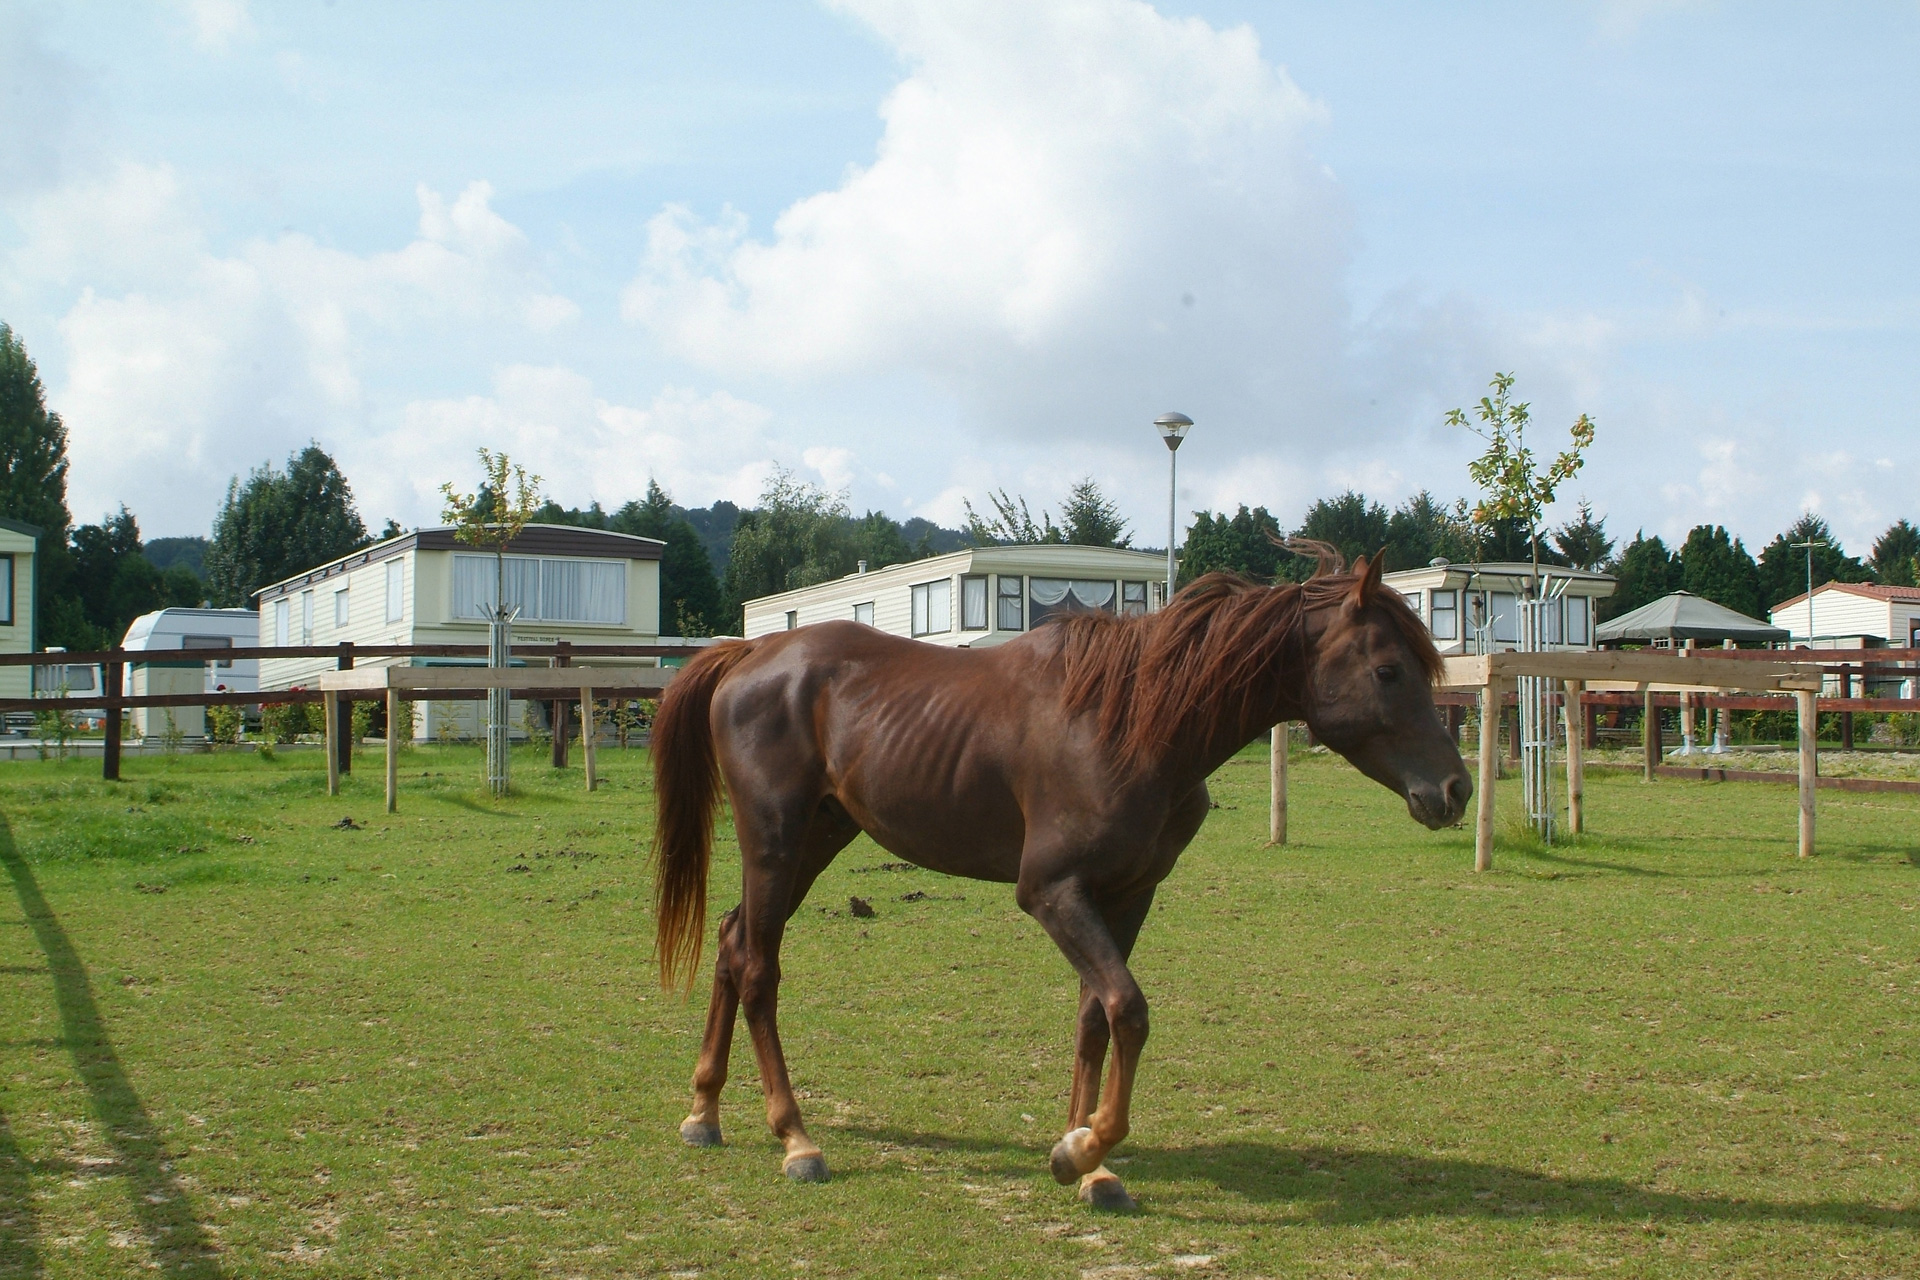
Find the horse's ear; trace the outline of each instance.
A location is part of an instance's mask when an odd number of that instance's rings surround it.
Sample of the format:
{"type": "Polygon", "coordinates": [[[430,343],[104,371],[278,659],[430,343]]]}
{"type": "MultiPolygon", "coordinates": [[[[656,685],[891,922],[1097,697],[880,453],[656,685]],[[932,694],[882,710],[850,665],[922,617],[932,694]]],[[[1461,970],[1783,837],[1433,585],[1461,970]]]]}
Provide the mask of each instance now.
{"type": "Polygon", "coordinates": [[[1357,580],[1350,597],[1350,603],[1354,608],[1363,607],[1372,601],[1382,585],[1382,572],[1384,561],[1384,547],[1372,557],[1362,556],[1354,567],[1357,580]]]}

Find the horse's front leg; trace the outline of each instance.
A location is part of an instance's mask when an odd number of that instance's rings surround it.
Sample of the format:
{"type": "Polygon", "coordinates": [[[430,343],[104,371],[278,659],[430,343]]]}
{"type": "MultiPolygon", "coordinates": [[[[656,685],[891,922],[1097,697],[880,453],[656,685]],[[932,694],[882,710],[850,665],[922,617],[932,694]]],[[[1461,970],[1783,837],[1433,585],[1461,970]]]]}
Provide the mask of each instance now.
{"type": "Polygon", "coordinates": [[[1149,892],[1112,920],[1096,908],[1077,880],[1019,887],[1020,905],[1044,927],[1082,978],[1084,996],[1081,1009],[1069,1132],[1054,1146],[1050,1162],[1052,1173],[1062,1184],[1081,1180],[1080,1198],[1099,1208],[1130,1209],[1135,1206],[1117,1176],[1103,1166],[1104,1157],[1128,1134],[1131,1092],[1140,1054],[1149,1032],[1146,999],[1126,966],[1126,958],[1151,899],[1149,892]],[[1111,1042],[1112,1068],[1098,1106],[1086,1115],[1099,1084],[1103,1041],[1111,1042]],[[1089,1024],[1094,1016],[1103,1016],[1105,1036],[1089,1024]]]}

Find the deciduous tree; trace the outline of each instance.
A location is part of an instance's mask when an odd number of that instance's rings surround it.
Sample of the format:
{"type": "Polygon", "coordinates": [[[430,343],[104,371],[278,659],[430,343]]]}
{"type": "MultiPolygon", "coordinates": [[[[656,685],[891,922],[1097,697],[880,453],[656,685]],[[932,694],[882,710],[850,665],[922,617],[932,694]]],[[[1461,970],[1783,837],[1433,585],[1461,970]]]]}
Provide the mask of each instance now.
{"type": "Polygon", "coordinates": [[[1513,521],[1524,528],[1536,573],[1541,559],[1539,520],[1555,499],[1558,487],[1584,466],[1584,453],[1594,440],[1596,428],[1590,417],[1583,413],[1570,428],[1570,445],[1542,468],[1525,437],[1530,421],[1530,404],[1511,401],[1510,392],[1516,378],[1510,373],[1496,373],[1490,384],[1493,394],[1482,399],[1472,413],[1479,426],[1461,409],[1449,410],[1445,421],[1474,433],[1487,443],[1486,451],[1469,466],[1469,474],[1482,491],[1482,499],[1471,511],[1475,524],[1493,529],[1500,520],[1513,521]]]}

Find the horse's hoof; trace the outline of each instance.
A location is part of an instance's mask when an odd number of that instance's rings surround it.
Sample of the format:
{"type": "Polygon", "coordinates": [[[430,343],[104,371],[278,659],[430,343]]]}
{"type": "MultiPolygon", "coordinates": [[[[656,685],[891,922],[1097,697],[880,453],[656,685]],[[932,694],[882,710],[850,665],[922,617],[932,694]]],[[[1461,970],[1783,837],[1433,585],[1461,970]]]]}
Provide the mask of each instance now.
{"type": "Polygon", "coordinates": [[[1137,1203],[1124,1188],[1121,1180],[1109,1173],[1090,1175],[1082,1182],[1078,1198],[1095,1210],[1120,1213],[1131,1213],[1138,1210],[1137,1203]]]}
{"type": "Polygon", "coordinates": [[[829,1173],[823,1155],[815,1153],[790,1157],[783,1162],[783,1172],[787,1178],[799,1182],[822,1183],[829,1181],[829,1173]]]}
{"type": "Polygon", "coordinates": [[[722,1145],[722,1134],[718,1124],[690,1117],[681,1123],[679,1130],[680,1136],[685,1144],[692,1147],[717,1147],[722,1145]]]}
{"type": "Polygon", "coordinates": [[[1096,1166],[1081,1167],[1084,1147],[1093,1141],[1090,1128],[1083,1127],[1071,1131],[1056,1143],[1050,1155],[1050,1170],[1056,1181],[1062,1185],[1069,1185],[1096,1166]]]}

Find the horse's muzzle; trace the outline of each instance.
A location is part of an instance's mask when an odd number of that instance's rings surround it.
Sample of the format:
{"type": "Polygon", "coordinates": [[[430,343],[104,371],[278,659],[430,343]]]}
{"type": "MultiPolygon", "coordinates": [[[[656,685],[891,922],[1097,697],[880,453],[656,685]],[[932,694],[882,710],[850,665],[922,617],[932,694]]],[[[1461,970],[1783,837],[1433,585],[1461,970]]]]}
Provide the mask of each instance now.
{"type": "Polygon", "coordinates": [[[1457,825],[1464,815],[1473,792],[1472,782],[1465,772],[1461,771],[1435,783],[1416,783],[1408,787],[1406,798],[1411,817],[1433,830],[1457,825]]]}

